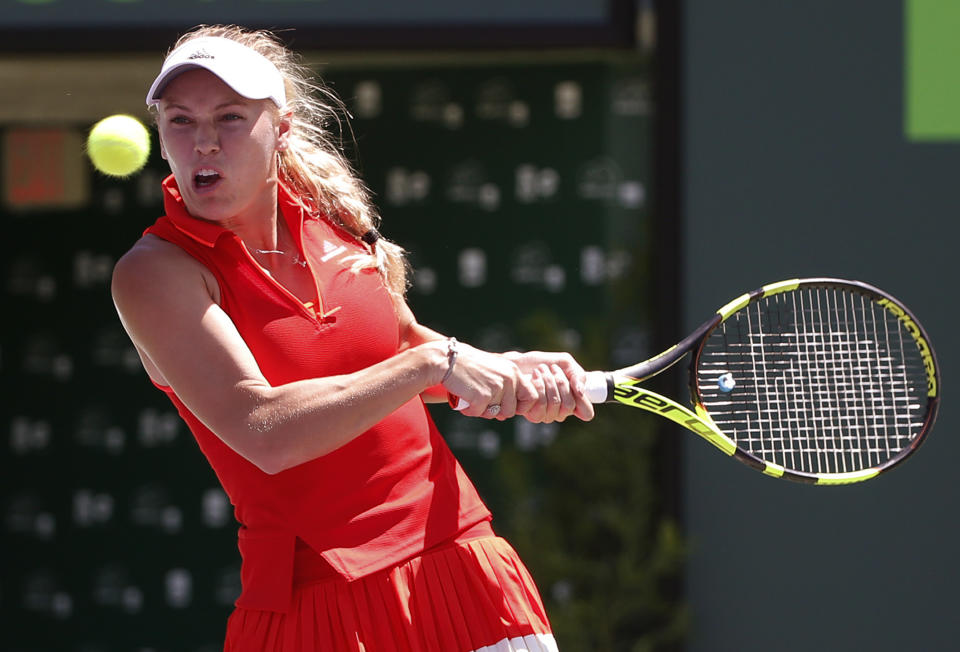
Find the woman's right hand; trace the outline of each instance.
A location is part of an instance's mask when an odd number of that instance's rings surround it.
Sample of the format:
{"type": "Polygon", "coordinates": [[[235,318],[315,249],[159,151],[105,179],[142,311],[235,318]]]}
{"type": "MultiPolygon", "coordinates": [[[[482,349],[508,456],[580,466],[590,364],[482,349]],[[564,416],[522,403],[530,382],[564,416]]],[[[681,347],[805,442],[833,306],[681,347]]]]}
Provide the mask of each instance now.
{"type": "MultiPolygon", "coordinates": [[[[531,377],[523,372],[517,364],[502,355],[486,352],[457,341],[457,355],[450,374],[443,383],[444,388],[452,395],[469,403],[461,412],[467,416],[494,418],[501,420],[513,417],[518,411],[522,412],[538,400],[539,394],[531,377]]],[[[449,367],[449,355],[448,366],[443,369],[444,375],[449,367]]]]}

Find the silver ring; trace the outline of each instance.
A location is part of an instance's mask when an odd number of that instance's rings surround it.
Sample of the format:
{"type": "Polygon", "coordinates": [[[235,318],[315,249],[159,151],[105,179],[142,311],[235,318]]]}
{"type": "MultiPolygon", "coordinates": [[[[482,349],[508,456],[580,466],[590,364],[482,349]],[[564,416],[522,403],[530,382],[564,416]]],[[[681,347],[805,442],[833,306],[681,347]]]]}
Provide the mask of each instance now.
{"type": "Polygon", "coordinates": [[[501,406],[498,404],[494,404],[487,406],[485,412],[491,416],[496,416],[501,410],[501,406]]]}

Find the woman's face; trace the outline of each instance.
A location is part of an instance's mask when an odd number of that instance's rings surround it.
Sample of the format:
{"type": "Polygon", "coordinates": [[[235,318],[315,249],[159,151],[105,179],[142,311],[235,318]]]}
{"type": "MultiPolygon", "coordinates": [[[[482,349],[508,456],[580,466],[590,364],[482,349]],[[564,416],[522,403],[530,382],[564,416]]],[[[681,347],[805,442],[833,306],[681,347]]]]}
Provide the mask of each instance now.
{"type": "Polygon", "coordinates": [[[158,126],[162,157],[168,161],[188,210],[193,216],[220,223],[249,219],[275,209],[275,194],[270,192],[276,181],[276,153],[285,147],[290,122],[280,117],[271,100],[252,100],[242,97],[212,73],[201,68],[179,74],[165,88],[159,106],[158,126]]]}

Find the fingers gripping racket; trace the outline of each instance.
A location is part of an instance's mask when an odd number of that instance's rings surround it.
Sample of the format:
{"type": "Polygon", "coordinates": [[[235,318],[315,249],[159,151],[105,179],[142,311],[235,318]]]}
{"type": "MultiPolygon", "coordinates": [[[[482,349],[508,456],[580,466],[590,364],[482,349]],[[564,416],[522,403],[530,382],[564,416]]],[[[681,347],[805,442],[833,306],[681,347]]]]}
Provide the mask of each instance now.
{"type": "Polygon", "coordinates": [[[939,400],[940,378],[935,354],[919,321],[895,298],[865,283],[824,278],[778,282],[745,294],[728,304],[677,345],[652,359],[614,372],[588,372],[587,395],[593,403],[617,402],[658,414],[684,426],[747,465],[775,477],[816,484],[844,484],[870,479],[901,462],[919,447],[935,421],[939,400]],[[693,410],[642,387],[641,382],[669,368],[690,352],[689,387],[693,410]]]}

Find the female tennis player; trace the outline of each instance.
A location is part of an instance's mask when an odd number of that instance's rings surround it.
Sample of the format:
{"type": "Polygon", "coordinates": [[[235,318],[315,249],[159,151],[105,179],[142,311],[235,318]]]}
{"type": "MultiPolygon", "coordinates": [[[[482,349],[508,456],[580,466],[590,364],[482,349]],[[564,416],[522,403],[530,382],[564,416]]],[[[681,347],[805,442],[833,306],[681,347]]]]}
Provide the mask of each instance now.
{"type": "Polygon", "coordinates": [[[228,26],[198,28],[180,39],[166,58],[146,98],[155,111],[162,154],[173,172],[163,183],[165,213],[115,266],[112,291],[118,312],[152,382],[176,405],[235,506],[242,559],[242,591],[227,625],[225,650],[544,651],[557,649],[537,588],[512,548],[491,530],[490,514],[432,422],[424,403],[457,395],[469,403],[466,416],[503,419],[519,415],[538,422],[594,417],[583,390],[584,370],[565,353],[486,353],[418,324],[404,300],[405,268],[402,249],[378,236],[374,207],[326,128],[338,108],[335,99],[312,85],[310,74],[272,34],[228,26]]]}

